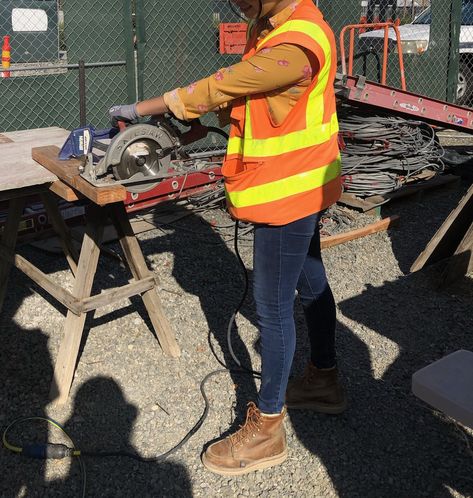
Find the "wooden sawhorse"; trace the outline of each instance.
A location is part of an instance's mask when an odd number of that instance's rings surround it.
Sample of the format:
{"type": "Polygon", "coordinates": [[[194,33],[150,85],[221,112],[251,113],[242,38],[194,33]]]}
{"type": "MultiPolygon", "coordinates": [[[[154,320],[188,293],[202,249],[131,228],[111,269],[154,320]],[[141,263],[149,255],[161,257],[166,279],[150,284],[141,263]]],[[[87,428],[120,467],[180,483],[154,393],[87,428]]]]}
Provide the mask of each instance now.
{"type": "Polygon", "coordinates": [[[62,247],[74,276],[73,292],[63,289],[47,275],[15,252],[18,230],[26,197],[31,194],[31,189],[21,189],[9,192],[9,208],[8,217],[0,244],[0,310],[6,293],[8,273],[12,264],[68,309],[63,336],[56,362],[50,393],[51,400],[59,404],[67,401],[75,369],[87,313],[96,309],[136,295],[141,295],[160,344],[165,354],[175,357],[180,356],[180,350],[165,314],[157,292],[157,279],[149,270],[128,218],[123,202],[126,194],[122,186],[99,189],[92,186],[78,175],[79,161],[73,160],[60,162],[57,158],[59,148],[50,146],[33,149],[33,158],[61,180],[34,190],[39,191],[48,214],[49,219],[60,239],[62,247]],[[127,263],[134,279],[126,285],[105,291],[95,296],[91,294],[98,262],[104,227],[109,218],[114,225],[127,263]],[[92,201],[86,211],[86,229],[79,256],[77,255],[68,228],[62,218],[57,205],[57,198],[54,193],[71,202],[85,196],[92,201]]]}
{"type": "Polygon", "coordinates": [[[436,263],[445,260],[446,264],[439,282],[440,287],[447,286],[468,273],[473,271],[473,184],[453,211],[450,214],[429,242],[424,250],[418,257],[411,267],[412,272],[418,271],[427,265],[436,263]]]}

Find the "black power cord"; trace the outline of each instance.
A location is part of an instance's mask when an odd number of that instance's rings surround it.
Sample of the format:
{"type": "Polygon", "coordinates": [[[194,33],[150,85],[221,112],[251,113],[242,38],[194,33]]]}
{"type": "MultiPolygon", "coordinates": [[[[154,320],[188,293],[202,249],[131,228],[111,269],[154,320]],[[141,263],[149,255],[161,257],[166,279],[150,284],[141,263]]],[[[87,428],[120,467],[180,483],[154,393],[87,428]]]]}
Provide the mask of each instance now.
{"type": "Polygon", "coordinates": [[[248,274],[238,248],[238,238],[239,222],[236,220],[235,227],[234,248],[239,263],[244,272],[245,280],[244,292],[237,308],[230,318],[227,330],[227,342],[233,361],[238,365],[239,369],[234,369],[227,366],[219,359],[212,347],[211,350],[218,362],[226,367],[211,372],[205,376],[200,385],[200,389],[205,405],[201,416],[197,422],[178,444],[167,451],[154,457],[142,457],[133,452],[125,451],[118,451],[108,452],[104,451],[80,450],[76,448],[72,440],[64,428],[57,422],[47,417],[27,417],[16,419],[6,427],[3,433],[3,443],[6,448],[15,453],[32,458],[45,459],[60,459],[68,457],[78,457],[81,466],[82,478],[82,497],[85,497],[86,487],[86,469],[81,457],[105,458],[114,457],[128,457],[140,462],[151,463],[161,462],[182,448],[193,435],[200,429],[207,417],[210,409],[210,403],[205,391],[205,387],[208,381],[219,374],[225,373],[249,375],[255,378],[260,378],[261,374],[241,364],[233,349],[231,337],[236,318],[241,309],[248,294],[249,284],[248,274]],[[23,447],[15,446],[8,441],[7,436],[10,430],[15,426],[21,423],[33,420],[39,420],[48,422],[61,430],[70,441],[72,448],[66,445],[49,443],[29,444],[23,447]]]}

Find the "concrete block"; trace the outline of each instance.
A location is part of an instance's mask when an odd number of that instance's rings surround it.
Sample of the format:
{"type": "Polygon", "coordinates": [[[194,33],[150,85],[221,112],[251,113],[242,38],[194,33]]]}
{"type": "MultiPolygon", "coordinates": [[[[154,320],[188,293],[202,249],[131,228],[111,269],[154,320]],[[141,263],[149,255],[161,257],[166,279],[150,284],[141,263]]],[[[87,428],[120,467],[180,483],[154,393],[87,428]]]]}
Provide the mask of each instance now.
{"type": "Polygon", "coordinates": [[[415,395],[438,410],[453,418],[466,426],[473,428],[473,352],[465,350],[459,350],[427,366],[412,375],[412,390],[415,395]]]}

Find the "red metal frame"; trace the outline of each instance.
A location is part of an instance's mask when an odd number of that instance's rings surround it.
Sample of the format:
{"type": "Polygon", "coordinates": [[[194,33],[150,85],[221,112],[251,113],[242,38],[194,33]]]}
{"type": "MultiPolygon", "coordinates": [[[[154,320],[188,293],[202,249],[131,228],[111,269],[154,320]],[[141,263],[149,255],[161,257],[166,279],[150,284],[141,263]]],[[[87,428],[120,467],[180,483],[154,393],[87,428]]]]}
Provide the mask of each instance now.
{"type": "Polygon", "coordinates": [[[366,80],[364,76],[337,75],[336,89],[337,95],[350,103],[357,105],[361,104],[366,106],[406,117],[413,118],[435,125],[454,129],[468,133],[473,134],[473,110],[469,108],[460,106],[387,86],[366,80]]]}
{"type": "Polygon", "coordinates": [[[383,56],[382,69],[381,84],[386,85],[387,77],[388,55],[389,29],[392,28],[396,35],[401,83],[401,88],[406,91],[406,86],[404,65],[400,33],[398,28],[399,21],[394,22],[353,24],[345,26],[340,33],[340,48],[342,68],[342,74],[352,76],[353,74],[354,52],[355,30],[368,29],[384,29],[384,35],[383,56]],[[345,33],[350,30],[349,46],[348,71],[347,67],[345,45],[345,33]]]}
{"type": "Polygon", "coordinates": [[[146,192],[138,193],[133,193],[127,192],[127,197],[124,202],[128,213],[148,208],[161,203],[169,201],[174,201],[185,198],[198,193],[207,191],[215,187],[215,183],[222,178],[221,170],[220,166],[215,166],[202,171],[190,173],[186,175],[177,176],[173,178],[163,180],[152,189],[146,192]]]}

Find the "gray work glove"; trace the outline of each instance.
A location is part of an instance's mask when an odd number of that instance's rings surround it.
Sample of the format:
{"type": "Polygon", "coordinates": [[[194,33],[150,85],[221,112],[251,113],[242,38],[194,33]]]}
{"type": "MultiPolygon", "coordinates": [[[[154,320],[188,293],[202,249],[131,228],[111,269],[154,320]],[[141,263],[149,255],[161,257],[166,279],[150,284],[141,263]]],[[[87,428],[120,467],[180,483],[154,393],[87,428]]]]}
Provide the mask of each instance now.
{"type": "Polygon", "coordinates": [[[113,126],[116,126],[118,121],[131,122],[136,120],[141,117],[138,113],[136,109],[137,103],[133,104],[115,105],[109,109],[109,113],[113,126]]]}

